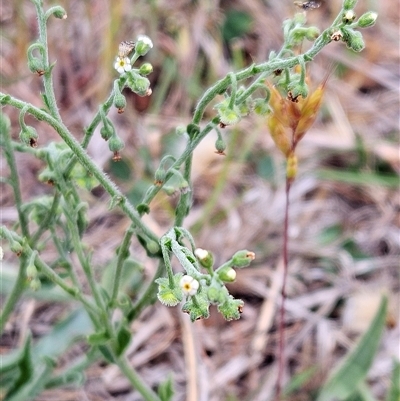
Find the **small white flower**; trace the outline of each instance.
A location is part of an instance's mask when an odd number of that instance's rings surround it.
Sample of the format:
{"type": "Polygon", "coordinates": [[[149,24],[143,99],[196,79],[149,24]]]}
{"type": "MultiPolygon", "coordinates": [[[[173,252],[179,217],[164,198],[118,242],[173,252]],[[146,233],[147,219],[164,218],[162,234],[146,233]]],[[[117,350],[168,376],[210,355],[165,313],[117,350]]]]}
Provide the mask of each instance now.
{"type": "Polygon", "coordinates": [[[153,44],[151,39],[148,36],[144,35],[138,35],[137,40],[137,42],[141,42],[145,45],[147,45],[150,49],[153,48],[153,44]]]}
{"type": "Polygon", "coordinates": [[[180,282],[180,286],[184,294],[192,296],[196,294],[198,290],[199,286],[199,282],[195,279],[188,275],[186,275],[181,278],[180,282]]]}
{"type": "Polygon", "coordinates": [[[115,62],[114,67],[120,74],[122,74],[127,71],[130,71],[132,67],[131,68],[131,63],[129,58],[128,57],[120,58],[122,57],[117,57],[115,62]]]}
{"type": "Polygon", "coordinates": [[[209,256],[209,252],[208,251],[201,248],[197,248],[194,252],[195,256],[200,260],[206,259],[209,256]]]}

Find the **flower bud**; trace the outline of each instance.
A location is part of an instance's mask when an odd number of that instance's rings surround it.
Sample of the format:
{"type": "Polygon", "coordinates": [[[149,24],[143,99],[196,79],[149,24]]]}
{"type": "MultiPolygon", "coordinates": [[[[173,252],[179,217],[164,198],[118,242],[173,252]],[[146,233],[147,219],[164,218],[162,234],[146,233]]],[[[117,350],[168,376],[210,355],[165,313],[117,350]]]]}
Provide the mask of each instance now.
{"type": "Polygon", "coordinates": [[[113,101],[114,105],[118,110],[118,114],[124,113],[123,112],[126,106],[126,101],[125,97],[120,91],[116,91],[114,95],[114,97],[113,101]]]}
{"type": "Polygon", "coordinates": [[[344,36],[343,37],[343,41],[346,43],[347,47],[351,49],[356,52],[359,52],[363,50],[365,46],[365,44],[361,33],[352,29],[345,29],[343,26],[342,31],[344,36]]]}
{"type": "Polygon", "coordinates": [[[33,148],[37,148],[37,143],[38,135],[36,129],[30,126],[23,126],[19,134],[19,139],[20,137],[21,142],[33,148]]]}
{"type": "Polygon", "coordinates": [[[118,152],[124,148],[124,143],[122,139],[118,136],[117,135],[113,135],[110,139],[108,143],[109,148],[111,152],[118,152]]]}
{"type": "Polygon", "coordinates": [[[357,24],[360,28],[364,28],[369,27],[374,25],[376,21],[378,15],[374,12],[367,12],[361,16],[357,22],[357,24]]]}
{"type": "Polygon", "coordinates": [[[202,267],[208,269],[212,268],[214,261],[214,259],[212,253],[206,250],[199,248],[197,248],[194,252],[194,254],[202,267]]]}
{"type": "Polygon", "coordinates": [[[225,155],[226,144],[222,137],[218,137],[218,138],[215,143],[216,153],[220,155],[225,155]]]}
{"type": "Polygon", "coordinates": [[[344,24],[348,24],[354,21],[356,17],[356,15],[353,10],[349,10],[345,12],[342,17],[342,21],[344,24]]]}
{"type": "Polygon", "coordinates": [[[306,32],[306,34],[305,36],[307,40],[312,41],[316,39],[319,35],[320,34],[320,30],[316,27],[309,27],[306,32]]]}
{"type": "Polygon", "coordinates": [[[41,286],[41,282],[39,278],[35,277],[37,278],[34,278],[34,279],[30,281],[30,286],[31,290],[36,291],[38,291],[39,290],[41,286]]]}
{"type": "Polygon", "coordinates": [[[54,16],[59,19],[65,19],[67,18],[67,14],[64,8],[60,6],[56,6],[51,9],[47,11],[51,11],[54,16]]]}
{"type": "Polygon", "coordinates": [[[108,119],[107,118],[104,122],[104,124],[100,129],[100,134],[102,138],[106,141],[107,141],[113,136],[115,136],[115,129],[113,123],[108,119]]]}
{"type": "Polygon", "coordinates": [[[344,0],[343,5],[343,9],[345,10],[349,10],[354,8],[357,2],[357,0],[344,0]]]}
{"type": "Polygon", "coordinates": [[[22,253],[23,249],[22,245],[18,242],[16,241],[12,241],[10,247],[11,250],[14,254],[15,252],[17,256],[20,256],[22,253]]]}
{"type": "Polygon", "coordinates": [[[218,277],[224,282],[231,283],[229,282],[234,282],[236,278],[236,272],[233,268],[229,266],[225,266],[220,270],[217,271],[218,277]]]}
{"type": "Polygon", "coordinates": [[[132,91],[136,93],[140,96],[148,96],[149,94],[150,81],[146,78],[140,75],[133,71],[128,74],[127,85],[132,91]]]}
{"type": "Polygon", "coordinates": [[[258,98],[259,99],[255,99],[254,106],[254,110],[256,114],[261,115],[266,115],[269,111],[270,113],[270,109],[268,101],[266,99],[258,98]]]}
{"type": "Polygon", "coordinates": [[[45,69],[43,60],[33,56],[28,59],[28,66],[29,70],[33,73],[37,73],[40,77],[41,76],[45,73],[45,69]]]}
{"type": "Polygon", "coordinates": [[[231,296],[229,296],[228,300],[222,304],[218,305],[218,310],[223,316],[227,321],[239,319],[242,312],[244,303],[243,301],[239,299],[235,299],[231,296]]]}
{"type": "Polygon", "coordinates": [[[26,275],[28,280],[31,281],[36,278],[38,273],[37,270],[37,269],[33,261],[30,261],[27,267],[26,271],[26,275]]]}
{"type": "Polygon", "coordinates": [[[154,184],[158,186],[162,185],[165,181],[166,176],[166,172],[165,172],[164,168],[160,167],[156,170],[155,175],[155,180],[154,184]]]}
{"type": "Polygon", "coordinates": [[[145,63],[140,66],[139,73],[141,75],[146,76],[153,72],[153,66],[149,63],[145,63]]]}
{"type": "Polygon", "coordinates": [[[231,260],[232,260],[231,266],[233,266],[239,268],[246,267],[250,265],[251,261],[255,259],[255,253],[247,250],[243,250],[236,252],[233,256],[231,260]]]}
{"type": "Polygon", "coordinates": [[[241,119],[241,114],[240,109],[236,106],[235,105],[231,108],[229,105],[230,101],[230,99],[225,99],[224,101],[215,106],[215,107],[218,111],[219,117],[220,117],[220,121],[224,126],[231,125],[238,123],[241,119]]]}
{"type": "Polygon", "coordinates": [[[137,39],[137,40],[135,48],[135,53],[139,55],[140,56],[144,56],[153,46],[153,44],[151,40],[148,36],[144,35],[139,35],[137,39]]]}

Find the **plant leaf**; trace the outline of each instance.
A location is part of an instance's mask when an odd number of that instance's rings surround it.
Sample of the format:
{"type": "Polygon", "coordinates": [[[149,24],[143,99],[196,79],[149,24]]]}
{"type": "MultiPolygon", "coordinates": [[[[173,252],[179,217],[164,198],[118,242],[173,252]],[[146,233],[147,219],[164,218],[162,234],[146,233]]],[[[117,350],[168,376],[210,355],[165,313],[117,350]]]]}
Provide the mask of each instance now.
{"type": "Polygon", "coordinates": [[[387,298],[383,297],[378,311],[371,323],[370,327],[362,337],[356,347],[342,361],[330,377],[323,387],[316,401],[340,401],[344,400],[353,394],[357,387],[366,376],[370,367],[379,344],[386,318],[387,298]]]}

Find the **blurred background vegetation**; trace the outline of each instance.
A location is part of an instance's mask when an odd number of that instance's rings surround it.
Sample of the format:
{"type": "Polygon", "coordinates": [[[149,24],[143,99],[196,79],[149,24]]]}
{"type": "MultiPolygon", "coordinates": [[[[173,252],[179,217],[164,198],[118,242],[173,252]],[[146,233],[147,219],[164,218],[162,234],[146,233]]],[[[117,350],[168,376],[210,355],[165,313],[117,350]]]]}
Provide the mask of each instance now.
{"type": "MultiPolygon", "coordinates": [[[[335,364],[367,328],[384,293],[389,296],[389,310],[381,345],[367,379],[371,393],[380,401],[389,387],[393,356],[399,358],[399,258],[400,254],[399,133],[399,4],[397,0],[359,0],[357,15],[371,9],[379,13],[376,26],[363,31],[367,49],[356,55],[340,43],[332,43],[308,66],[312,83],[319,84],[332,66],[320,117],[298,148],[299,174],[291,193],[287,333],[288,377],[318,367],[290,400],[310,400],[335,364]]],[[[196,102],[207,87],[229,72],[268,59],[269,51],[279,49],[282,42],[281,22],[300,10],[290,1],[249,0],[219,1],[159,0],[143,1],[66,0],[44,4],[61,4],[69,15],[65,21],[50,19],[48,26],[50,57],[56,64],[53,73],[56,96],[63,120],[78,139],[109,92],[118,73],[112,68],[120,40],[134,40],[139,33],[152,38],[154,47],[145,58],[153,65],[152,96],[142,98],[126,91],[128,104],[124,114],[111,113],[111,117],[126,145],[120,163],[113,163],[106,144],[96,132],[88,152],[113,178],[134,203],[138,203],[152,181],[160,159],[166,153],[177,155],[183,150],[184,139],[175,133],[175,127],[189,123],[196,102]]],[[[231,294],[246,301],[241,321],[226,323],[214,312],[209,320],[188,325],[177,309],[168,309],[158,304],[150,308],[133,324],[134,340],[129,351],[130,358],[148,383],[155,384],[173,372],[178,400],[184,400],[191,377],[195,374],[200,382],[198,400],[265,400],[273,390],[277,333],[275,310],[277,304],[282,268],[281,253],[284,200],[285,165],[268,134],[264,118],[252,115],[222,133],[228,144],[225,157],[215,154],[216,133],[211,133],[195,151],[193,165],[194,206],[184,225],[194,234],[196,245],[214,252],[218,264],[227,259],[238,249],[251,249],[258,256],[253,266],[239,272],[237,282],[231,285],[231,294]],[[195,368],[189,366],[190,357],[198,357],[195,368]]],[[[41,107],[41,80],[27,69],[25,50],[38,34],[33,4],[26,0],[16,0],[0,4],[0,69],[2,90],[41,107]]],[[[20,345],[29,329],[37,341],[49,333],[56,323],[75,309],[56,294],[25,298],[13,315],[0,344],[2,354],[20,345]]],[[[98,188],[82,195],[89,204],[90,227],[83,238],[104,281],[104,270],[129,223],[118,211],[107,212],[108,197],[98,188]]],[[[114,366],[98,365],[88,370],[85,387],[49,390],[37,400],[140,400],[114,366]]],[[[26,154],[17,155],[24,201],[51,192],[52,188],[37,180],[43,162],[26,154]]],[[[145,217],[153,230],[162,236],[173,222],[176,199],[160,193],[153,202],[150,215],[145,217]]],[[[340,10],[341,0],[322,1],[320,8],[307,12],[308,22],[324,30],[340,10]]],[[[144,269],[127,283],[127,291],[132,297],[156,267],[135,243],[131,251],[144,269]]],[[[2,224],[10,225],[17,220],[11,189],[1,183],[2,224]]],[[[39,133],[39,146],[59,139],[49,127],[32,120],[39,133]]],[[[2,280],[13,279],[16,261],[5,257],[2,280]]],[[[8,107],[3,111],[11,117],[13,138],[19,134],[18,113],[8,107]]],[[[79,343],[64,355],[64,365],[86,349],[79,343]]],[[[8,174],[5,160],[1,159],[2,176],[8,174]]],[[[50,260],[55,256],[48,249],[42,258],[50,260]]],[[[215,112],[210,108],[204,118],[211,118],[215,112]]]]}

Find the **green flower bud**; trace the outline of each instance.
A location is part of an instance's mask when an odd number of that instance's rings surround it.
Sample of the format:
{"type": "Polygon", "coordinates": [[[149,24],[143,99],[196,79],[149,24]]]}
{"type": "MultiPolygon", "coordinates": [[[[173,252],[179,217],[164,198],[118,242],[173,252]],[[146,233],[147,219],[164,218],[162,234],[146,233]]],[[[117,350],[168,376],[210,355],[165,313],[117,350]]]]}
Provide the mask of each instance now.
{"type": "Polygon", "coordinates": [[[341,28],[343,35],[343,39],[342,40],[346,43],[347,47],[351,49],[356,52],[359,52],[363,50],[365,46],[365,44],[361,33],[352,29],[343,27],[342,30],[341,28]]]}
{"type": "Polygon", "coordinates": [[[150,239],[146,241],[146,249],[149,253],[153,255],[158,254],[160,250],[160,245],[155,241],[150,239]]]}
{"type": "Polygon", "coordinates": [[[146,76],[153,72],[153,66],[149,63],[145,63],[140,66],[139,73],[141,75],[146,76]]]}
{"type": "Polygon", "coordinates": [[[254,109],[255,113],[259,115],[263,116],[270,112],[269,102],[265,99],[261,98],[257,98],[256,100],[255,98],[254,109]]]}
{"type": "Polygon", "coordinates": [[[100,130],[101,137],[106,141],[108,140],[114,135],[115,131],[112,127],[107,124],[108,125],[102,126],[100,130]]]}
{"type": "Polygon", "coordinates": [[[176,192],[176,189],[172,186],[168,186],[164,185],[163,187],[163,191],[169,196],[173,196],[176,192]]]}
{"type": "Polygon", "coordinates": [[[349,24],[355,20],[356,16],[356,15],[353,10],[346,10],[342,17],[342,22],[345,24],[349,24]]]}
{"type": "Polygon", "coordinates": [[[181,125],[180,125],[176,127],[175,131],[176,135],[181,136],[187,133],[186,127],[181,125]]]}
{"type": "Polygon", "coordinates": [[[217,288],[214,286],[212,286],[207,289],[207,296],[210,302],[214,304],[219,304],[223,303],[226,297],[225,293],[222,291],[220,290],[224,287],[221,286],[221,288],[217,288]]]}
{"type": "Polygon", "coordinates": [[[214,261],[214,259],[212,253],[206,250],[199,248],[197,248],[194,252],[194,254],[202,267],[208,269],[212,268],[214,261]]]}
{"type": "Polygon", "coordinates": [[[155,175],[155,185],[159,186],[163,184],[165,181],[166,176],[166,172],[165,172],[164,168],[160,167],[156,170],[155,175]]]}
{"type": "Polygon", "coordinates": [[[48,12],[52,12],[52,13],[56,18],[61,19],[65,19],[67,18],[67,14],[64,8],[60,6],[55,6],[48,10],[48,12]]]}
{"type": "Polygon", "coordinates": [[[376,21],[378,14],[374,12],[367,12],[361,16],[357,22],[358,27],[363,28],[369,27],[374,25],[376,21]]]}
{"type": "Polygon", "coordinates": [[[124,95],[122,95],[122,93],[118,91],[118,92],[115,93],[113,101],[114,105],[118,110],[118,112],[119,114],[123,113],[124,110],[126,106],[126,100],[124,95]]]}
{"type": "Polygon", "coordinates": [[[222,270],[217,270],[218,277],[224,282],[231,283],[229,282],[234,282],[236,278],[236,272],[233,268],[229,266],[226,266],[221,269],[222,270]]]}
{"type": "Polygon", "coordinates": [[[187,180],[183,179],[181,179],[179,185],[179,191],[183,194],[189,193],[191,190],[190,186],[187,180]]]}
{"type": "Polygon", "coordinates": [[[225,155],[226,144],[222,137],[218,137],[218,138],[215,143],[216,153],[220,155],[225,155]]]}
{"type": "Polygon", "coordinates": [[[228,300],[227,300],[222,304],[218,305],[218,309],[219,311],[227,321],[239,319],[243,309],[244,303],[243,301],[239,299],[235,299],[231,296],[229,296],[228,300]]]}
{"type": "Polygon", "coordinates": [[[311,27],[307,28],[305,37],[306,37],[307,40],[312,41],[316,39],[320,34],[320,30],[316,27],[311,27]]]}
{"type": "Polygon", "coordinates": [[[150,82],[147,78],[143,77],[135,72],[131,71],[127,73],[127,85],[133,92],[138,94],[140,96],[147,96],[152,93],[151,92],[150,87],[150,82]]]}
{"type": "Polygon", "coordinates": [[[357,2],[357,0],[344,0],[343,5],[343,9],[345,10],[349,10],[354,8],[357,2]]]}
{"type": "Polygon", "coordinates": [[[210,304],[208,299],[202,291],[199,295],[191,296],[189,300],[183,305],[182,310],[184,313],[188,313],[192,322],[196,320],[203,319],[207,319],[209,316],[209,308],[210,304]]]}
{"type": "Polygon", "coordinates": [[[38,291],[40,289],[41,285],[41,281],[37,277],[35,278],[34,279],[30,281],[30,286],[31,290],[36,291],[38,291]]]}
{"type": "Polygon", "coordinates": [[[45,73],[45,69],[43,61],[41,59],[34,57],[30,57],[28,60],[28,66],[29,70],[33,73],[37,73],[40,77],[41,76],[45,73]]]}
{"type": "Polygon", "coordinates": [[[37,143],[38,135],[36,129],[30,126],[23,126],[19,134],[19,139],[20,137],[21,142],[33,148],[37,148],[37,143]]]}
{"type": "Polygon", "coordinates": [[[118,136],[117,135],[113,135],[109,140],[108,145],[111,152],[117,152],[121,151],[124,147],[124,143],[122,139],[118,136]]]}
{"type": "Polygon", "coordinates": [[[226,100],[215,106],[215,107],[218,111],[219,116],[220,118],[220,123],[224,124],[223,125],[223,126],[232,125],[238,123],[241,119],[241,114],[240,110],[237,106],[233,106],[233,108],[230,108],[229,105],[230,99],[226,99],[226,100]]]}
{"type": "Polygon", "coordinates": [[[135,48],[135,53],[141,56],[144,56],[153,46],[153,44],[151,40],[148,36],[144,35],[138,35],[137,40],[135,48]]]}
{"type": "Polygon", "coordinates": [[[15,252],[17,256],[20,256],[22,253],[23,249],[22,245],[18,242],[16,241],[12,241],[10,247],[11,250],[14,254],[15,252]]]}
{"type": "Polygon", "coordinates": [[[37,269],[33,261],[30,261],[27,267],[26,272],[27,279],[30,281],[36,278],[38,273],[37,270],[37,269]]]}
{"type": "Polygon", "coordinates": [[[255,253],[247,250],[242,250],[235,253],[232,258],[231,261],[230,265],[239,268],[246,267],[250,265],[251,261],[255,259],[255,253]]]}

